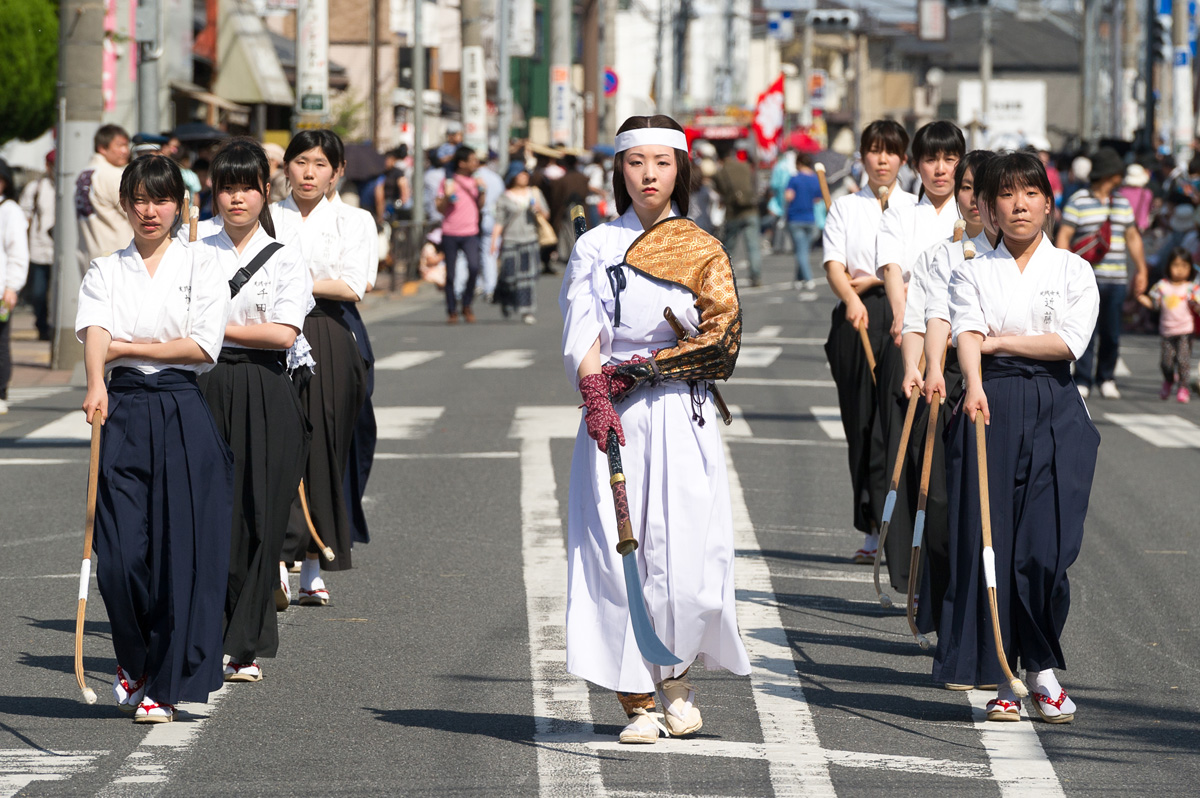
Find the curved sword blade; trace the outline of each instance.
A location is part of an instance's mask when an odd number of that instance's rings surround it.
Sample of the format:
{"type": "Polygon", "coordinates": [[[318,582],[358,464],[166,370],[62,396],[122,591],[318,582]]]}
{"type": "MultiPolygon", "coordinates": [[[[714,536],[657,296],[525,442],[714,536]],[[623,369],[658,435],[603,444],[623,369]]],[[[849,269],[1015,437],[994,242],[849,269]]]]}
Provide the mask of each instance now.
{"type": "Polygon", "coordinates": [[[671,666],[683,663],[658,638],[653,629],[645,606],[638,572],[635,552],[630,552],[622,557],[631,620],[637,645],[643,658],[652,663],[662,666],[671,666]]]}

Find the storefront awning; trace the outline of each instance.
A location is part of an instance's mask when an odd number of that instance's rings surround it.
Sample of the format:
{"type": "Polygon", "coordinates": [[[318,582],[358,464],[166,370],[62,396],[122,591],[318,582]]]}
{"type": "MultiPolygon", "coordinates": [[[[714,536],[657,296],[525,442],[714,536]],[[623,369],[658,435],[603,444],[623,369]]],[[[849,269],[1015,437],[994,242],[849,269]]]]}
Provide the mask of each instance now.
{"type": "Polygon", "coordinates": [[[294,104],[294,95],[277,56],[268,33],[248,0],[219,0],[217,31],[217,62],[219,69],[212,87],[212,93],[235,103],[290,106],[294,104]]]}

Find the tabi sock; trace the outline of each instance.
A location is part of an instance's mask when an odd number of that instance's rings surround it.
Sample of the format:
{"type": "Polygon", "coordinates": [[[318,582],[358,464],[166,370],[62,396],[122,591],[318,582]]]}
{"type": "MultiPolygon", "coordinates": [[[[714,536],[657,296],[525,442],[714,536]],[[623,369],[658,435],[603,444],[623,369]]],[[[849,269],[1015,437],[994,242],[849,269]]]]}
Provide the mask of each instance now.
{"type": "Polygon", "coordinates": [[[864,534],[864,541],[861,548],[865,551],[870,552],[877,550],[879,543],[879,534],[876,532],[864,534]]]}
{"type": "MultiPolygon", "coordinates": [[[[1047,669],[1036,673],[1035,677],[1030,680],[1030,687],[1038,692],[1047,696],[1055,702],[1064,691],[1054,673],[1053,669],[1047,669]]],[[[1076,708],[1074,702],[1066,696],[1060,709],[1063,714],[1073,714],[1076,708]]]]}
{"type": "Polygon", "coordinates": [[[321,582],[321,587],[323,587],[323,581],[320,577],[320,569],[319,560],[306,558],[302,562],[300,574],[300,585],[301,589],[310,591],[314,589],[314,583],[321,582]]]}

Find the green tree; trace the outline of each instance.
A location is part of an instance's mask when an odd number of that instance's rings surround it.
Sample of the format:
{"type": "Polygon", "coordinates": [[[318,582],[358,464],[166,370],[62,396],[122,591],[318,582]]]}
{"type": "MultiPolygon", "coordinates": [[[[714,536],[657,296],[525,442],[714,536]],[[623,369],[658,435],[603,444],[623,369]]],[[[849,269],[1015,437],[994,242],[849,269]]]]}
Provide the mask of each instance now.
{"type": "Polygon", "coordinates": [[[4,62],[0,70],[0,144],[16,137],[28,141],[37,137],[54,124],[57,75],[58,37],[58,0],[0,0],[0,53],[4,53],[4,62]]]}

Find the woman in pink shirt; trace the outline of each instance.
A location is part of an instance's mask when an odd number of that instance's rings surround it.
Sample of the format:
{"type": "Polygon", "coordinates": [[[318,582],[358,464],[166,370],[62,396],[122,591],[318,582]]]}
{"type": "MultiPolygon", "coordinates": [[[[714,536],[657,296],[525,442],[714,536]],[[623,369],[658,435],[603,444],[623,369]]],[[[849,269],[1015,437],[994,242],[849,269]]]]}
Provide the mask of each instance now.
{"type": "Polygon", "coordinates": [[[1175,247],[1169,254],[1166,277],[1155,284],[1147,294],[1138,297],[1138,301],[1146,307],[1160,310],[1161,367],[1164,379],[1159,398],[1166,400],[1177,384],[1176,398],[1179,403],[1190,402],[1188,383],[1191,355],[1191,337],[1195,330],[1193,312],[1200,304],[1200,286],[1196,283],[1194,266],[1190,254],[1183,247],[1175,247]]]}
{"type": "Polygon", "coordinates": [[[462,299],[462,316],[469,324],[476,320],[471,307],[481,263],[480,236],[480,211],[485,201],[485,188],[482,182],[471,175],[481,166],[478,157],[470,147],[459,146],[447,165],[447,178],[443,181],[436,200],[437,210],[443,214],[442,237],[446,268],[445,293],[449,324],[458,322],[457,301],[454,288],[458,252],[462,251],[467,259],[468,277],[462,299]]]}

